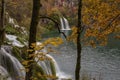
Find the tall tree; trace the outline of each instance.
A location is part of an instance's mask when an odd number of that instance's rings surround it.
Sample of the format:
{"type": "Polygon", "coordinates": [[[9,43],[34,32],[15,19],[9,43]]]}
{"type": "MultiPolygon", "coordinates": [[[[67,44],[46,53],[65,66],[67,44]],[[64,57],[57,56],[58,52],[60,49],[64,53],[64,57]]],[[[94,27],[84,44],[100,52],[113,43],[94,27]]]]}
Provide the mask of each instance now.
{"type": "Polygon", "coordinates": [[[75,73],[75,80],[80,80],[80,76],[79,73],[80,75],[81,63],[81,49],[82,51],[81,42],[81,33],[82,27],[81,22],[81,18],[82,4],[82,0],[78,0],[78,18],[77,31],[77,59],[75,73]]]}
{"type": "Polygon", "coordinates": [[[2,44],[3,44],[5,35],[5,28],[4,23],[5,11],[5,1],[3,0],[1,0],[1,11],[0,24],[0,48],[2,44]]]}
{"type": "Polygon", "coordinates": [[[28,68],[27,66],[28,72],[26,72],[26,80],[32,80],[33,70],[33,69],[34,63],[33,65],[34,61],[33,63],[34,59],[34,57],[33,56],[29,57],[29,55],[35,54],[33,53],[35,52],[33,48],[32,46],[31,48],[32,44],[32,43],[36,43],[36,39],[37,27],[39,20],[39,16],[40,6],[41,8],[40,0],[33,0],[33,6],[32,17],[30,27],[29,41],[29,49],[31,50],[32,48],[33,51],[29,51],[28,53],[28,58],[26,59],[30,62],[28,62],[28,68]]]}
{"type": "MultiPolygon", "coordinates": [[[[71,40],[72,39],[75,41],[77,41],[77,60],[75,72],[75,79],[78,80],[79,80],[80,76],[81,62],[81,49],[82,51],[81,43],[85,45],[91,45],[92,47],[96,47],[96,45],[100,45],[100,46],[102,45],[103,46],[107,44],[108,40],[108,36],[113,33],[114,33],[118,32],[116,33],[120,34],[120,29],[119,25],[120,13],[118,5],[119,5],[120,1],[118,0],[105,1],[103,0],[83,0],[83,3],[82,0],[78,0],[78,24],[76,28],[73,28],[73,32],[71,36],[71,40]],[[82,33],[84,29],[84,34],[82,34],[82,33]],[[81,37],[81,33],[82,35],[82,40],[81,37]],[[113,14],[114,12],[114,16],[113,14]]],[[[118,37],[119,39],[119,34],[118,37]]]]}
{"type": "Polygon", "coordinates": [[[120,33],[120,29],[119,25],[120,21],[120,7],[119,9],[120,0],[83,0],[83,3],[82,18],[83,25],[84,23],[86,27],[85,26],[86,30],[85,28],[84,41],[85,45],[92,45],[94,47],[97,45],[95,44],[102,46],[107,45],[108,41],[109,35],[113,33],[118,33],[115,36],[119,34],[120,33]]]}

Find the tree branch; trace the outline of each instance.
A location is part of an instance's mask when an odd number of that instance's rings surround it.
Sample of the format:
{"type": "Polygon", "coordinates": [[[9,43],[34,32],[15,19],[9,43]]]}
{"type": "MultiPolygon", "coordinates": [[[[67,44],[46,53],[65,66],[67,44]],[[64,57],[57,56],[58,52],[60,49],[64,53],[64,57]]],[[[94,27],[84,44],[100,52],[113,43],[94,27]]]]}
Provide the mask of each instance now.
{"type": "Polygon", "coordinates": [[[104,29],[101,30],[101,32],[102,32],[108,29],[114,21],[120,18],[120,14],[119,14],[113,18],[104,29]]]}
{"type": "Polygon", "coordinates": [[[66,34],[65,36],[64,32],[61,32],[60,27],[60,23],[53,19],[53,18],[46,16],[41,16],[38,18],[43,19],[41,18],[46,19],[48,19],[54,22],[55,23],[55,27],[57,27],[59,33],[63,34],[63,35],[65,38],[66,40],[66,34]]]}
{"type": "Polygon", "coordinates": [[[42,19],[40,18],[47,19],[48,19],[52,21],[56,24],[60,25],[60,23],[59,23],[52,18],[47,16],[41,16],[38,18],[42,19]]]}

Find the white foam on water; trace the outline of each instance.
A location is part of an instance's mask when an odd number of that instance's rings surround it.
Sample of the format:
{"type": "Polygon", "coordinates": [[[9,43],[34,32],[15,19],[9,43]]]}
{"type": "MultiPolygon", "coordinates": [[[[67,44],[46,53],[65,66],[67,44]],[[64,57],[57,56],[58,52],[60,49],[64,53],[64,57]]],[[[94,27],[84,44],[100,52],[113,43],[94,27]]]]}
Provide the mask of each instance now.
{"type": "Polygon", "coordinates": [[[25,46],[22,44],[17,40],[17,36],[8,34],[6,34],[6,38],[10,41],[11,41],[13,46],[22,47],[23,47],[25,46]]]}

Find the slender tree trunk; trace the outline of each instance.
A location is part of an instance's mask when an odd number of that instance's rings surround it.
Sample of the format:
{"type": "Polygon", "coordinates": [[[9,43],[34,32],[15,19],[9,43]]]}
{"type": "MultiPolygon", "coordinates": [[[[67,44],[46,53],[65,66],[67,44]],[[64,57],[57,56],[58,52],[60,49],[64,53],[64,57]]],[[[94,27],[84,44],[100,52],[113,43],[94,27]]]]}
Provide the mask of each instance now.
{"type": "MultiPolygon", "coordinates": [[[[33,49],[34,48],[30,47],[32,43],[36,43],[36,39],[37,27],[39,20],[39,12],[41,5],[40,4],[40,0],[33,0],[33,6],[32,17],[30,27],[29,41],[29,49],[33,49]]],[[[28,57],[27,60],[31,62],[28,63],[28,68],[27,66],[28,72],[26,72],[26,80],[34,80],[32,79],[33,71],[33,66],[34,66],[33,62],[34,64],[33,60],[34,62],[34,58],[32,57],[28,57]],[[32,59],[33,61],[31,61],[32,59]]],[[[31,51],[33,52],[28,52],[28,56],[32,54],[34,54],[35,51],[31,51]]]]}
{"type": "Polygon", "coordinates": [[[81,14],[82,4],[82,0],[77,0],[79,1],[78,4],[78,20],[77,33],[77,59],[76,63],[75,76],[75,80],[80,80],[80,76],[81,62],[81,49],[82,51],[81,42],[81,31],[82,27],[81,22],[81,14]]]}
{"type": "Polygon", "coordinates": [[[1,45],[4,43],[5,31],[4,21],[5,17],[4,19],[5,15],[5,1],[3,0],[1,0],[1,11],[0,24],[0,47],[1,49],[1,45]]]}

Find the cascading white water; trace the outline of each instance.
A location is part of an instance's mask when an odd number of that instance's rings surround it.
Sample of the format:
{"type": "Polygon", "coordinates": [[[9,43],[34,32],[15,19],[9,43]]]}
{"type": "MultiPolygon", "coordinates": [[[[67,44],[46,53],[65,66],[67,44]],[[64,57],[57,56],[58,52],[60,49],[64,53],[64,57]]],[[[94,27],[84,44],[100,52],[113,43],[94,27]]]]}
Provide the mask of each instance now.
{"type": "Polygon", "coordinates": [[[60,18],[61,26],[61,30],[71,30],[67,19],[63,17],[64,18],[60,18]]]}
{"type": "MultiPolygon", "coordinates": [[[[25,69],[21,63],[16,59],[18,58],[16,58],[11,54],[13,54],[10,49],[6,50],[6,49],[2,47],[0,51],[0,67],[1,65],[0,70],[1,72],[4,71],[4,74],[11,76],[6,80],[23,80],[24,77],[25,79],[25,71],[24,71],[25,69]]],[[[51,55],[47,54],[45,55],[50,58],[51,58],[51,59],[54,64],[56,72],[56,77],[57,75],[59,79],[58,80],[70,78],[70,77],[63,72],[62,73],[57,63],[53,57],[51,55]]],[[[38,63],[43,69],[44,71],[45,69],[46,74],[50,75],[52,74],[51,65],[49,60],[45,60],[47,61],[39,61],[38,63]]],[[[65,26],[61,29],[64,30],[70,30],[69,25],[67,19],[63,18],[62,17],[61,22],[62,26],[65,26]]],[[[17,39],[16,41],[17,36],[12,35],[8,34],[5,36],[10,40],[18,44],[17,39]]],[[[12,26],[13,24],[14,29],[15,28],[21,27],[19,26],[16,24],[15,25],[14,19],[9,17],[9,22],[12,26]]],[[[13,44],[11,45],[16,45],[14,44],[13,44]]],[[[43,50],[46,51],[46,49],[43,50]]],[[[20,47],[19,45],[18,47],[20,47]]],[[[0,79],[1,80],[1,77],[0,79]]]]}
{"type": "Polygon", "coordinates": [[[12,24],[16,24],[15,23],[13,18],[9,17],[9,21],[8,22],[12,24]]]}
{"type": "Polygon", "coordinates": [[[17,36],[8,34],[5,35],[8,40],[12,42],[10,43],[14,46],[20,47],[24,47],[24,45],[20,43],[21,42],[17,40],[17,36]]]}
{"type": "MultiPolygon", "coordinates": [[[[25,78],[25,73],[24,68],[20,62],[13,56],[12,57],[13,52],[12,54],[10,50],[12,49],[8,49],[7,45],[6,47],[1,48],[0,53],[0,64],[1,68],[0,66],[0,72],[3,72],[4,70],[4,75],[5,73],[7,77],[9,74],[9,78],[8,76],[7,80],[23,80],[21,79],[25,78]],[[19,78],[20,77],[22,78],[19,78]]],[[[57,63],[53,57],[51,55],[47,54],[46,54],[47,58],[48,56],[52,61],[54,65],[56,71],[56,75],[59,79],[57,80],[60,80],[64,78],[65,79],[69,78],[67,77],[71,78],[63,72],[62,73],[57,63]]],[[[38,63],[42,68],[45,72],[45,74],[50,75],[52,75],[51,64],[50,65],[50,60],[46,60],[44,61],[39,61],[38,63]]],[[[47,51],[46,49],[41,50],[46,53],[47,51]]]]}
{"type": "Polygon", "coordinates": [[[8,22],[13,28],[20,29],[22,34],[27,35],[28,35],[27,30],[26,32],[25,27],[23,27],[18,24],[16,20],[10,17],[8,17],[8,22]]]}
{"type": "MultiPolygon", "coordinates": [[[[63,32],[67,37],[69,34],[70,30],[71,30],[67,19],[63,17],[64,18],[60,18],[61,28],[61,32],[63,32]]],[[[64,39],[63,33],[62,35],[61,33],[61,37],[64,39]]]]}
{"type": "Polygon", "coordinates": [[[12,80],[7,71],[4,67],[0,66],[0,80],[12,80]]]}
{"type": "Polygon", "coordinates": [[[71,76],[66,74],[60,70],[59,66],[56,61],[51,55],[47,54],[46,56],[50,58],[51,58],[54,63],[56,71],[56,77],[57,75],[59,79],[58,80],[71,78],[71,76]]]}
{"type": "Polygon", "coordinates": [[[63,18],[60,18],[61,26],[61,30],[64,30],[65,28],[63,20],[63,18]]]}
{"type": "MultiPolygon", "coordinates": [[[[41,52],[43,52],[44,53],[46,57],[50,58],[50,60],[39,61],[38,64],[40,65],[47,75],[52,75],[51,62],[53,62],[56,73],[56,76],[59,78],[56,80],[66,79],[71,78],[71,76],[66,74],[60,70],[59,66],[56,61],[50,54],[45,54],[48,53],[46,48],[41,49],[43,50],[37,51],[36,52],[36,53],[41,52]]],[[[37,45],[41,45],[43,43],[37,42],[37,45]]],[[[34,59],[37,61],[38,59],[39,58],[34,59]]],[[[39,57],[39,56],[38,55],[38,57],[39,57]]]]}
{"type": "MultiPolygon", "coordinates": [[[[66,74],[60,70],[59,66],[56,61],[51,55],[47,54],[46,55],[47,57],[51,59],[54,64],[55,69],[56,71],[56,75],[58,78],[58,80],[65,79],[67,79],[71,77],[71,76],[66,74]]],[[[38,63],[43,69],[46,73],[48,75],[52,75],[51,67],[50,60],[46,60],[44,61],[39,61],[38,63]]]]}
{"type": "Polygon", "coordinates": [[[8,71],[12,79],[13,80],[22,80],[25,76],[24,68],[20,62],[13,56],[9,53],[3,48],[1,48],[0,53],[0,66],[1,66],[6,70],[8,71]],[[20,77],[21,77],[21,78],[20,79],[20,77]]]}
{"type": "Polygon", "coordinates": [[[71,30],[67,19],[65,18],[63,18],[63,19],[65,23],[64,22],[65,26],[65,30],[71,30]]]}

